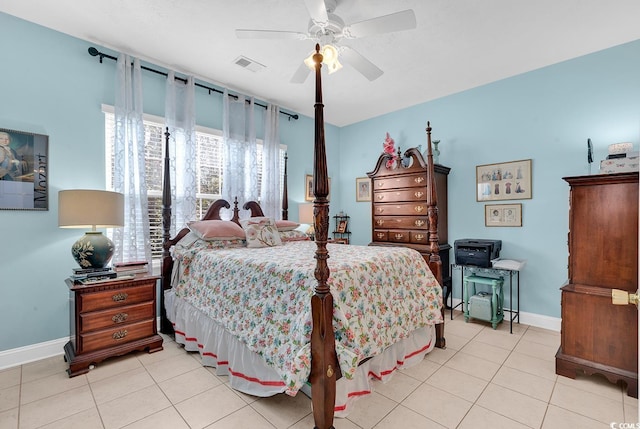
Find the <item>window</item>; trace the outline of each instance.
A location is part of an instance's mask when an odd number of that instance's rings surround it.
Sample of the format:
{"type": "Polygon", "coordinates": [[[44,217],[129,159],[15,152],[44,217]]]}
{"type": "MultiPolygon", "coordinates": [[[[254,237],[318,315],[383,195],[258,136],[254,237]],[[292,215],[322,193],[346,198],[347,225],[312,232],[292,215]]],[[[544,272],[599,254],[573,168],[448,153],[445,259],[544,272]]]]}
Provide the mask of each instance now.
{"type": "MultiPolygon", "coordinates": [[[[151,251],[153,259],[160,259],[162,255],[162,191],[164,155],[165,127],[163,118],[150,115],[144,115],[145,141],[146,178],[148,189],[148,201],[151,239],[151,251]]],[[[197,127],[196,134],[196,158],[197,168],[196,215],[197,219],[202,218],[211,203],[221,197],[223,169],[223,140],[221,131],[203,127],[197,127]]],[[[113,156],[115,117],[113,109],[103,105],[103,110],[105,114],[105,135],[107,183],[107,189],[113,189],[113,156]]],[[[287,146],[281,145],[280,149],[281,191],[282,196],[284,180],[284,158],[287,146]]],[[[262,153],[262,146],[260,141],[258,147],[258,161],[261,167],[262,153]]],[[[261,169],[257,180],[261,181],[261,169]]]]}

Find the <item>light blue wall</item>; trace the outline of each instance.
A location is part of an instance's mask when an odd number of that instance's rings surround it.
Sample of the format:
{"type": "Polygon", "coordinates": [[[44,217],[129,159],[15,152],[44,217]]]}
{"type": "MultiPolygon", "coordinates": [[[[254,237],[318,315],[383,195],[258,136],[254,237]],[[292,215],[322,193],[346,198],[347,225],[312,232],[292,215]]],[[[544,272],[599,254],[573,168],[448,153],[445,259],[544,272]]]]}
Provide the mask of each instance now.
{"type": "MultiPolygon", "coordinates": [[[[459,238],[489,238],[503,240],[502,258],[526,259],[528,264],[522,274],[522,311],[560,318],[560,294],[558,288],[567,280],[568,187],[562,177],[588,174],[586,139],[592,138],[595,153],[591,171],[597,173],[600,160],[606,157],[608,144],[631,141],[638,150],[640,138],[640,41],[631,43],[551,66],[342,128],[340,132],[342,162],[339,181],[343,187],[341,206],[351,215],[354,244],[366,244],[370,239],[371,220],[369,203],[355,202],[355,178],[363,176],[374,167],[387,131],[403,150],[420,144],[426,149],[426,122],[431,121],[433,139],[440,139],[440,163],[451,168],[448,185],[448,233],[450,245],[459,238]],[[484,202],[475,202],[475,166],[523,159],[533,159],[533,198],[528,200],[504,201],[498,203],[523,203],[523,227],[484,227],[484,202]]],[[[459,288],[459,276],[453,285],[459,288]]]]}
{"type": "MultiPolygon", "coordinates": [[[[60,229],[57,225],[57,193],[63,189],[82,188],[105,189],[104,116],[101,111],[101,104],[113,104],[114,90],[115,62],[106,58],[103,64],[87,53],[88,48],[94,45],[0,13],[0,51],[2,55],[0,70],[0,128],[5,128],[48,135],[50,163],[49,180],[49,211],[0,211],[1,236],[0,243],[0,351],[62,338],[69,335],[68,291],[64,281],[76,264],[70,253],[71,245],[82,234],[81,230],[60,229]]],[[[297,203],[304,200],[303,188],[304,176],[312,172],[314,127],[312,118],[302,116],[296,121],[281,115],[280,130],[281,142],[289,147],[290,218],[297,219],[297,203]]],[[[221,129],[221,96],[196,88],[197,124],[221,129]]],[[[164,77],[143,71],[144,112],[162,116],[164,112],[164,77]]],[[[337,175],[339,163],[339,136],[337,127],[326,126],[327,154],[331,175],[337,175]]],[[[113,55],[118,55],[98,46],[100,50],[113,55]]]]}
{"type": "MultiPolygon", "coordinates": [[[[640,86],[636,71],[640,69],[640,41],[622,46],[339,129],[327,125],[326,134],[333,211],[345,210],[351,217],[352,240],[359,245],[370,241],[370,205],[355,202],[355,177],[365,176],[373,167],[381,151],[384,134],[388,131],[403,149],[425,143],[425,121],[430,120],[434,129],[434,138],[441,139],[441,162],[452,168],[449,183],[449,237],[502,238],[505,257],[528,259],[529,264],[523,275],[523,311],[559,317],[559,287],[566,278],[567,187],[560,177],[586,173],[586,139],[590,137],[596,148],[596,160],[603,159],[608,143],[631,140],[638,147],[640,124],[640,86]],[[523,201],[523,228],[484,228],[483,204],[475,202],[474,187],[475,165],[514,160],[533,159],[533,199],[523,201]]],[[[82,232],[57,228],[57,192],[65,188],[105,188],[104,125],[101,104],[113,104],[114,63],[107,59],[103,65],[86,53],[91,44],[0,13],[0,51],[3,55],[0,76],[0,127],[48,135],[50,161],[49,190],[49,212],[0,211],[2,230],[0,252],[0,351],[66,337],[69,332],[68,292],[63,280],[74,265],[69,248],[82,232]]],[[[311,117],[289,122],[281,117],[280,137],[289,149],[289,179],[290,217],[297,220],[297,204],[304,200],[304,176],[312,172],[314,126],[311,117]]],[[[164,109],[164,78],[143,72],[145,112],[162,116],[164,109]]],[[[220,97],[196,89],[198,124],[220,129],[220,97]]]]}

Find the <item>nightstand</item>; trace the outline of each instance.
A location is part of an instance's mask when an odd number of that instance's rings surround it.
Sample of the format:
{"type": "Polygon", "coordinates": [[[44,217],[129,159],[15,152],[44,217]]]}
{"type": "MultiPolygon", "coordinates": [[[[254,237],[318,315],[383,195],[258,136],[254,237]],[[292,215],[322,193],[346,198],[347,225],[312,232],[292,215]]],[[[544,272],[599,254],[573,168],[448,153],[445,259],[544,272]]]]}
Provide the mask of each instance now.
{"type": "Polygon", "coordinates": [[[70,291],[70,341],[64,346],[65,360],[69,365],[68,371],[69,377],[87,373],[91,366],[111,357],[118,356],[134,351],[147,351],[151,353],[162,350],[163,338],[157,334],[156,317],[156,285],[159,277],[148,275],[135,275],[137,276],[86,284],[76,283],[71,279],[67,279],[66,283],[70,291]]]}

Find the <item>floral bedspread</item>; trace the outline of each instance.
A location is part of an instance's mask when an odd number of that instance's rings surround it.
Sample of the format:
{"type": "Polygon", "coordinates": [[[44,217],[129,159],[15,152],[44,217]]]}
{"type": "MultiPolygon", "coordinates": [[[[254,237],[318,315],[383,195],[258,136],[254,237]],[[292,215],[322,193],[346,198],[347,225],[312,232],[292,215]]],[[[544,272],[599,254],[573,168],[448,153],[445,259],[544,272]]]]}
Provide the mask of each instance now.
{"type": "MultiPolygon", "coordinates": [[[[173,287],[176,295],[207,314],[258,354],[282,376],[289,394],[295,394],[309,377],[311,354],[310,343],[312,324],[310,303],[317,281],[314,276],[316,243],[307,241],[290,242],[280,246],[264,248],[216,248],[209,242],[198,241],[187,248],[175,247],[173,256],[179,261],[177,279],[173,287]]],[[[328,281],[334,300],[334,325],[338,358],[344,376],[351,378],[360,360],[379,353],[417,328],[441,322],[442,290],[418,251],[402,247],[381,247],[328,244],[330,276],[328,281]]]]}

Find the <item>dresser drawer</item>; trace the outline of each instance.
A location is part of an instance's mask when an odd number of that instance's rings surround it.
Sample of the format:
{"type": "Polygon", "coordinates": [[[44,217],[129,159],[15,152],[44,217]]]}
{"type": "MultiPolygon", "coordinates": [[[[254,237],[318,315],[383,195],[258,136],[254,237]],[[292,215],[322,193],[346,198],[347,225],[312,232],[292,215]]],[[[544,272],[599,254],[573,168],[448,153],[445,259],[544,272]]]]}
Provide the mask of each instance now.
{"type": "Polygon", "coordinates": [[[154,298],[156,284],[155,280],[149,283],[139,286],[131,287],[127,287],[82,294],[79,298],[79,312],[81,313],[132,304],[153,300],[154,298]]]}
{"type": "Polygon", "coordinates": [[[381,216],[385,215],[389,216],[406,215],[418,215],[427,216],[427,206],[426,202],[417,202],[413,203],[375,203],[373,206],[373,216],[381,216]]]}
{"type": "Polygon", "coordinates": [[[424,201],[426,198],[426,187],[422,186],[424,187],[401,189],[395,190],[378,191],[374,193],[374,202],[390,202],[413,201],[424,201]]]}
{"type": "Polygon", "coordinates": [[[374,191],[399,188],[416,187],[426,187],[426,174],[422,173],[415,173],[396,177],[383,177],[374,179],[374,191]]]}
{"type": "Polygon", "coordinates": [[[401,217],[395,216],[374,216],[373,222],[375,228],[399,228],[427,230],[428,228],[428,216],[407,216],[401,217]]]}
{"type": "Polygon", "coordinates": [[[387,241],[391,242],[400,243],[409,243],[410,241],[410,232],[405,230],[389,230],[388,232],[388,236],[387,241]]]}
{"type": "Polygon", "coordinates": [[[110,327],[127,324],[147,319],[153,319],[155,314],[154,301],[149,301],[144,303],[126,306],[118,307],[106,310],[92,312],[88,312],[80,314],[79,327],[79,333],[85,333],[89,331],[110,327]]]}
{"type": "Polygon", "coordinates": [[[427,231],[411,231],[410,234],[410,241],[411,243],[422,244],[428,244],[428,239],[429,235],[427,231]]]}
{"type": "Polygon", "coordinates": [[[155,333],[154,325],[156,320],[150,319],[135,323],[123,325],[112,328],[79,335],[80,344],[79,348],[85,353],[126,343],[147,337],[153,336],[155,333]]]}

